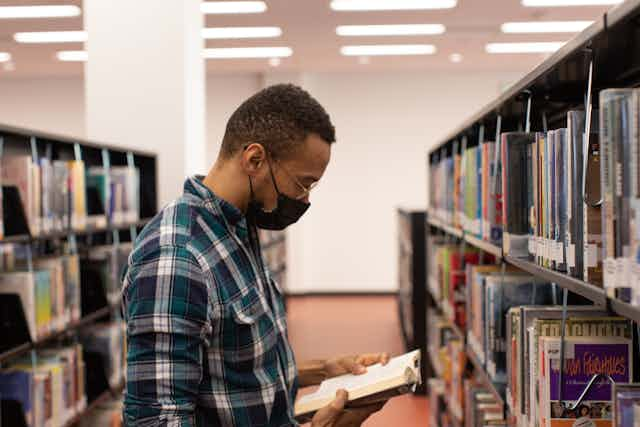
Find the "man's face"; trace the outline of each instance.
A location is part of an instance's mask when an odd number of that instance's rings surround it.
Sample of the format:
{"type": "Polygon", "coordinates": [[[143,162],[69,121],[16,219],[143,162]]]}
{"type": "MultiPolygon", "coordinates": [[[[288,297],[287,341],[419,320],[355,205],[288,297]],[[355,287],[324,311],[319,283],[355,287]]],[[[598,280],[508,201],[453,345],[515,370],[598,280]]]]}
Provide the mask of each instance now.
{"type": "MultiPolygon", "coordinates": [[[[309,203],[309,194],[306,190],[315,185],[322,177],[330,159],[331,153],[331,146],[317,135],[311,133],[306,139],[302,147],[284,159],[274,160],[270,158],[265,165],[268,169],[270,164],[279,191],[288,197],[309,203]]],[[[267,170],[267,174],[263,176],[260,189],[256,191],[256,196],[263,204],[265,211],[273,210],[277,205],[277,194],[267,170]]]]}

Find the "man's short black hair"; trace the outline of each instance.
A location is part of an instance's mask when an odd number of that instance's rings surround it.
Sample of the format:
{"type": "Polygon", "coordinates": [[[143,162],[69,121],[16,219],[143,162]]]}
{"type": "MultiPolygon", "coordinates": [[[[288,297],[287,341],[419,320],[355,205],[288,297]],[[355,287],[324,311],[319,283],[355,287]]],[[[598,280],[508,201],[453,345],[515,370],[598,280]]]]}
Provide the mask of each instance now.
{"type": "Polygon", "coordinates": [[[221,148],[221,154],[223,158],[229,158],[249,144],[254,143],[261,143],[270,155],[279,158],[286,156],[300,147],[309,134],[316,134],[329,144],[335,142],[335,130],[329,116],[323,107],[307,92],[294,84],[278,84],[264,89],[252,96],[240,105],[230,118],[227,124],[221,148]]]}

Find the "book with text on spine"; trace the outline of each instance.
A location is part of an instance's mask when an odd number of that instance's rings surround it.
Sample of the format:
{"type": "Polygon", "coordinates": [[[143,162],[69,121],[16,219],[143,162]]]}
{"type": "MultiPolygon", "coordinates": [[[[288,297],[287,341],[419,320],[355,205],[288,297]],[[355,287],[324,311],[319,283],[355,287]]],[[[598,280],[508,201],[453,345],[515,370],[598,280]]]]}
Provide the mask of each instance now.
{"type": "Polygon", "coordinates": [[[310,420],[317,411],[331,403],[339,389],[344,389],[349,393],[347,407],[356,407],[385,401],[392,397],[413,391],[417,385],[421,383],[420,371],[421,355],[419,349],[400,356],[393,358],[384,366],[377,364],[367,367],[367,373],[359,375],[347,374],[326,380],[321,383],[319,389],[313,393],[302,397],[295,403],[295,416],[300,423],[310,420]]]}

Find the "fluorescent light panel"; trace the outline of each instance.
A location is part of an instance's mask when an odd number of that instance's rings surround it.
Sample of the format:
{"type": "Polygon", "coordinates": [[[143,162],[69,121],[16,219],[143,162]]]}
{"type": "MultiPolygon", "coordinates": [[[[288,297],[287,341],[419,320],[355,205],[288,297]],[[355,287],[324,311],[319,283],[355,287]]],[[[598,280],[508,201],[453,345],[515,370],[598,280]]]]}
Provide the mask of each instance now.
{"type": "Polygon", "coordinates": [[[291,48],[287,47],[245,47],[241,48],[210,48],[204,50],[204,57],[208,59],[222,59],[245,58],[279,58],[291,56],[293,52],[291,48]]]}
{"type": "Polygon", "coordinates": [[[15,41],[22,43],[55,43],[78,42],[85,42],[87,39],[87,33],[84,31],[55,31],[51,32],[23,32],[15,33],[14,36],[15,41]]]}
{"type": "Polygon", "coordinates": [[[487,53],[497,54],[520,53],[549,53],[554,52],[563,46],[566,42],[525,42],[521,43],[489,43],[484,47],[487,53]]]}
{"type": "Polygon", "coordinates": [[[436,53],[436,49],[434,45],[426,44],[418,44],[414,45],[371,45],[349,46],[345,46],[341,47],[341,54],[347,56],[370,56],[393,55],[430,55],[436,53]]]}
{"type": "Polygon", "coordinates": [[[202,36],[206,39],[235,39],[258,38],[274,38],[282,35],[282,31],[280,27],[219,27],[217,28],[206,28],[202,30],[202,36]]]}
{"type": "Polygon", "coordinates": [[[216,1],[214,2],[203,2],[201,5],[201,11],[205,14],[238,14],[261,13],[265,12],[267,8],[265,1],[216,1]]]}
{"type": "Polygon", "coordinates": [[[543,22],[509,22],[502,24],[501,29],[502,33],[573,33],[580,32],[593,23],[593,21],[545,21],[543,22]]]}
{"type": "Polygon", "coordinates": [[[57,52],[57,56],[58,60],[65,62],[83,62],[87,61],[88,57],[88,52],[80,50],[78,51],[61,51],[57,52]]]}
{"type": "Polygon", "coordinates": [[[620,4],[625,0],[522,0],[522,5],[526,7],[550,7],[583,6],[590,6],[613,5],[620,4]]]}
{"type": "Polygon", "coordinates": [[[413,10],[436,9],[446,9],[453,8],[457,5],[457,0],[333,0],[329,6],[336,11],[372,11],[395,10],[413,10]]]}
{"type": "Polygon", "coordinates": [[[446,29],[444,25],[440,24],[412,24],[408,25],[353,25],[337,26],[336,33],[341,36],[393,36],[416,35],[434,35],[444,33],[446,29]]]}
{"type": "Polygon", "coordinates": [[[0,7],[0,19],[16,19],[39,18],[50,18],[73,17],[81,15],[81,10],[78,6],[72,5],[44,5],[42,6],[4,6],[0,7]]]}
{"type": "Polygon", "coordinates": [[[0,63],[10,61],[12,57],[10,53],[6,52],[0,52],[0,63]]]}

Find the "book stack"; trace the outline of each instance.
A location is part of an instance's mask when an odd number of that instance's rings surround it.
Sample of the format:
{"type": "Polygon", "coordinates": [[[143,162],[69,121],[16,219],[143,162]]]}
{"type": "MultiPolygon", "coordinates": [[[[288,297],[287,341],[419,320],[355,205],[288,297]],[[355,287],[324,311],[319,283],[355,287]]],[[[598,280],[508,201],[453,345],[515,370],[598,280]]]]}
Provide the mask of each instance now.
{"type": "Polygon", "coordinates": [[[85,167],[83,161],[66,161],[58,160],[52,161],[46,158],[41,158],[35,163],[30,155],[3,156],[1,163],[3,185],[17,187],[25,216],[31,235],[71,229],[85,229],[87,213],[85,179],[85,167]]]}
{"type": "Polygon", "coordinates": [[[21,403],[27,427],[56,427],[64,425],[85,409],[87,402],[85,391],[85,368],[81,344],[66,347],[39,351],[35,362],[31,359],[17,360],[4,369],[0,371],[0,394],[3,400],[11,400],[21,403]]]}
{"type": "Polygon", "coordinates": [[[485,368],[491,380],[502,388],[507,384],[507,326],[506,315],[510,308],[526,304],[534,305],[539,304],[553,304],[555,299],[555,287],[527,274],[509,271],[502,274],[498,266],[468,266],[469,285],[468,292],[470,323],[467,335],[468,345],[485,368]]]}
{"type": "Polygon", "coordinates": [[[127,259],[133,248],[133,244],[129,242],[116,245],[102,245],[93,247],[82,260],[82,267],[85,277],[91,277],[102,283],[108,303],[113,306],[119,304],[121,296],[121,275],[127,263],[127,259]]]}
{"type": "Polygon", "coordinates": [[[473,147],[467,148],[460,154],[459,142],[454,143],[453,154],[443,158],[439,158],[430,168],[430,183],[431,213],[439,220],[456,228],[462,229],[467,233],[495,244],[500,244],[502,240],[502,219],[503,215],[502,194],[502,178],[496,156],[496,143],[487,141],[473,147]]]}
{"type": "Polygon", "coordinates": [[[28,328],[31,341],[36,342],[45,338],[51,334],[63,330],[72,322],[77,321],[80,317],[80,290],[79,261],[77,255],[67,255],[63,256],[35,259],[34,264],[34,272],[22,271],[7,272],[0,274],[0,294],[14,294],[19,295],[28,328]]]}
{"type": "MultiPolygon", "coordinates": [[[[640,91],[635,89],[608,89],[600,92],[600,110],[601,186],[603,198],[602,215],[603,277],[604,287],[609,296],[619,298],[627,302],[632,300],[634,291],[640,293],[640,228],[640,173],[639,169],[640,138],[638,133],[640,129],[639,111],[640,91]]],[[[640,301],[640,294],[636,300],[640,301]]]]}
{"type": "Polygon", "coordinates": [[[116,225],[135,222],[139,220],[139,192],[140,184],[139,169],[125,166],[113,166],[109,168],[99,167],[92,167],[88,169],[87,176],[87,187],[98,194],[104,208],[104,211],[109,224],[116,225]]]}
{"type": "Polygon", "coordinates": [[[88,328],[81,331],[80,340],[86,352],[90,352],[98,355],[101,359],[102,363],[109,386],[113,389],[117,388],[123,381],[126,368],[126,352],[125,327],[124,322],[118,321],[116,322],[95,324],[88,328]]]}
{"type": "Polygon", "coordinates": [[[578,418],[592,419],[599,426],[611,426],[611,384],[604,378],[595,384],[579,407],[571,408],[570,404],[578,399],[593,375],[600,374],[610,375],[616,382],[628,382],[632,377],[632,356],[631,323],[623,318],[607,317],[599,308],[591,306],[569,306],[565,331],[565,353],[561,401],[559,384],[561,328],[561,308],[549,306],[524,306],[511,309],[508,316],[510,346],[508,346],[509,376],[507,403],[519,426],[570,426],[578,418]]]}

